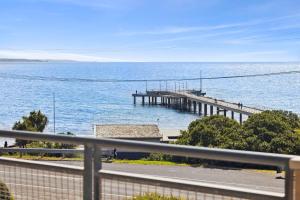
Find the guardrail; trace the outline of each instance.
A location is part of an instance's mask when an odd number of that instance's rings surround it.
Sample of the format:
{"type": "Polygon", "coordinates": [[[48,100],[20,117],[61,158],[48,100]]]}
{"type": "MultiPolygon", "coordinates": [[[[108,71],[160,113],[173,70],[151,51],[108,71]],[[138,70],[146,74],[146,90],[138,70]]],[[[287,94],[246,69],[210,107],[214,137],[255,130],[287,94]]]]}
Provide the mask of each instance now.
{"type": "MultiPolygon", "coordinates": [[[[84,168],[78,168],[66,165],[56,165],[49,163],[8,158],[0,158],[0,170],[3,176],[0,176],[13,192],[16,198],[20,196],[25,197],[27,194],[27,199],[36,199],[28,197],[30,192],[40,199],[84,199],[88,200],[109,199],[114,199],[112,194],[117,195],[117,199],[127,199],[137,194],[141,194],[147,192],[154,192],[173,195],[175,190],[180,191],[175,194],[180,196],[184,196],[188,199],[215,199],[227,197],[234,199],[275,199],[300,200],[300,158],[296,156],[255,152],[219,149],[186,146],[134,141],[110,139],[101,139],[59,135],[47,134],[43,134],[21,131],[10,131],[0,130],[0,137],[6,137],[27,140],[47,141],[73,144],[84,145],[84,168]],[[187,181],[136,174],[108,171],[102,170],[101,156],[102,154],[101,149],[108,148],[119,148],[126,150],[133,150],[141,152],[158,153],[213,160],[253,164],[273,166],[277,166],[283,168],[285,172],[285,188],[284,193],[278,193],[226,186],[197,182],[187,181]],[[190,196],[192,191],[193,196],[190,196]]],[[[72,150],[70,152],[81,152],[83,151],[72,150]]],[[[55,150],[56,153],[60,151],[55,150]]]]}

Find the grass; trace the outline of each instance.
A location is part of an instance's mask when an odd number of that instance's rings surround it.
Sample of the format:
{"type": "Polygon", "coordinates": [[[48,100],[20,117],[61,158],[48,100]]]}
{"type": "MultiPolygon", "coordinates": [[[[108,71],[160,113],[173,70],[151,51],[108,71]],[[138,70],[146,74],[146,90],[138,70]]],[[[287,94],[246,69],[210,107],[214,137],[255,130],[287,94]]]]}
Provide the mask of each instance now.
{"type": "MultiPolygon", "coordinates": [[[[5,154],[6,155],[2,155],[2,157],[16,158],[19,159],[32,160],[51,161],[83,161],[83,157],[71,157],[73,158],[64,157],[44,156],[38,156],[25,154],[21,158],[19,154],[15,154],[11,155],[5,154]]],[[[131,164],[150,165],[162,165],[175,166],[173,165],[180,166],[188,166],[188,164],[184,164],[168,161],[151,161],[140,159],[142,160],[125,160],[116,159],[112,160],[108,160],[103,162],[108,162],[126,164],[131,164]]]]}
{"type": "Polygon", "coordinates": [[[296,129],[295,132],[298,134],[300,134],[300,129],[296,129]]]}
{"type": "Polygon", "coordinates": [[[13,154],[15,155],[2,155],[2,157],[16,158],[19,159],[31,160],[48,161],[81,161],[84,159],[81,157],[72,157],[74,158],[62,157],[46,156],[41,156],[27,155],[27,154],[22,156],[21,158],[18,154],[13,154]]]}
{"type": "Polygon", "coordinates": [[[156,193],[147,193],[143,195],[139,195],[129,199],[127,200],[184,200],[186,199],[180,198],[179,198],[171,196],[163,196],[156,193]]]}
{"type": "Polygon", "coordinates": [[[140,159],[142,160],[114,160],[111,162],[116,163],[132,164],[147,165],[160,165],[177,166],[189,166],[188,164],[172,162],[170,161],[152,161],[146,160],[140,159]]]}
{"type": "MultiPolygon", "coordinates": [[[[13,158],[29,160],[48,161],[82,161],[83,159],[83,157],[71,157],[73,158],[64,157],[44,156],[40,156],[30,155],[26,154],[21,157],[20,158],[19,154],[15,154],[11,155],[5,154],[6,155],[2,155],[2,157],[6,157],[13,158]]],[[[187,164],[179,163],[168,161],[151,161],[140,159],[142,160],[125,160],[113,159],[115,160],[107,161],[103,161],[106,162],[118,163],[127,164],[131,164],[150,165],[159,165],[178,166],[190,166],[187,164]]]]}
{"type": "MultiPolygon", "coordinates": [[[[71,157],[73,158],[64,157],[44,156],[40,156],[30,155],[26,154],[21,157],[20,158],[19,154],[8,155],[6,154],[7,155],[2,155],[2,157],[6,157],[13,158],[29,160],[48,161],[82,161],[83,159],[83,157],[71,157]]],[[[140,159],[142,160],[123,160],[116,159],[109,161],[105,161],[103,162],[108,162],[126,164],[130,164],[149,165],[159,165],[178,166],[189,166],[189,164],[179,163],[168,161],[151,161],[140,159]]]]}
{"type": "MultiPolygon", "coordinates": [[[[277,174],[276,170],[273,170],[269,169],[271,170],[265,169],[255,169],[254,171],[260,173],[265,173],[275,175],[277,174]]],[[[250,169],[249,171],[253,171],[253,170],[250,169]]]]}

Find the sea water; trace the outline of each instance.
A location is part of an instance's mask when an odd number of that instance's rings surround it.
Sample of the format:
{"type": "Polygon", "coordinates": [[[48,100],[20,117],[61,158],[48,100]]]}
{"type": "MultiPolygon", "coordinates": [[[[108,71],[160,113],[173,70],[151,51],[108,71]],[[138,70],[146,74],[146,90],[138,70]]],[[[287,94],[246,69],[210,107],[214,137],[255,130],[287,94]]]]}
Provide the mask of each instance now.
{"type": "MultiPolygon", "coordinates": [[[[300,70],[300,63],[100,63],[78,62],[1,62],[0,67],[0,129],[10,129],[16,121],[33,110],[40,110],[47,115],[49,119],[48,132],[53,132],[54,106],[55,110],[56,132],[64,132],[68,131],[83,135],[89,135],[93,133],[93,124],[102,124],[124,123],[133,124],[140,123],[158,124],[160,128],[173,129],[186,129],[189,123],[200,116],[184,113],[158,106],[142,106],[139,101],[137,105],[133,105],[132,93],[153,89],[176,89],[182,88],[199,89],[200,85],[199,80],[194,81],[160,82],[106,82],[72,81],[68,79],[59,81],[55,78],[99,79],[116,79],[120,80],[131,79],[147,79],[198,78],[201,72],[203,77],[212,77],[238,75],[267,73],[296,70],[300,70]],[[31,79],[32,76],[49,77],[45,80],[31,79]],[[52,98],[55,93],[55,106],[52,98]]],[[[300,74],[292,74],[288,75],[244,78],[209,80],[203,80],[202,86],[207,95],[216,98],[234,102],[241,102],[245,105],[263,108],[282,109],[300,113],[300,74]]]]}

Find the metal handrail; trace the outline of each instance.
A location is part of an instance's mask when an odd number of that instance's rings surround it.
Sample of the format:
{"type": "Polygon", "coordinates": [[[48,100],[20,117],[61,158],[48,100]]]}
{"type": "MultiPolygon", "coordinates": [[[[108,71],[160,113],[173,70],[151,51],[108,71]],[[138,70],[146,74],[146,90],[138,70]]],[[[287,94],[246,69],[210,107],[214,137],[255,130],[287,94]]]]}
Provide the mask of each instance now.
{"type": "Polygon", "coordinates": [[[134,173],[123,172],[107,170],[99,170],[100,177],[105,179],[106,178],[111,180],[126,181],[141,183],[147,185],[158,185],[161,187],[170,187],[174,189],[185,190],[199,192],[207,193],[211,194],[228,196],[237,198],[250,199],[276,200],[281,200],[285,197],[283,193],[270,192],[252,189],[243,188],[213,184],[209,183],[199,182],[188,180],[181,180],[170,178],[153,176],[153,175],[138,174],[134,173]]]}
{"type": "Polygon", "coordinates": [[[20,167],[36,169],[51,171],[57,172],[61,172],[75,174],[82,175],[83,173],[83,167],[77,166],[73,166],[61,164],[47,162],[35,161],[26,160],[13,158],[9,158],[1,157],[0,160],[0,164],[6,164],[4,165],[14,166],[18,165],[20,167]]]}
{"type": "Polygon", "coordinates": [[[0,148],[0,153],[31,153],[48,154],[46,153],[53,154],[75,154],[80,153],[80,154],[84,153],[84,149],[58,149],[40,148],[0,148]]]}
{"type": "Polygon", "coordinates": [[[137,141],[101,138],[96,138],[82,137],[72,136],[58,135],[42,133],[36,133],[25,131],[18,131],[0,130],[0,136],[3,137],[16,138],[21,139],[58,142],[69,143],[69,144],[98,145],[102,147],[109,147],[120,148],[126,150],[136,150],[141,152],[158,153],[170,154],[171,155],[189,157],[213,160],[253,164],[274,166],[287,167],[290,159],[296,156],[279,154],[235,150],[201,147],[188,146],[184,145],[164,144],[158,143],[137,141]]]}
{"type": "MultiPolygon", "coordinates": [[[[177,145],[148,142],[113,139],[83,137],[37,133],[22,131],[16,131],[0,130],[0,137],[6,137],[27,140],[31,140],[59,142],[73,144],[84,145],[84,167],[83,174],[84,180],[83,184],[84,190],[84,199],[92,199],[93,194],[95,199],[99,199],[99,171],[101,168],[101,150],[106,147],[122,149],[123,150],[135,150],[141,152],[156,153],[160,153],[178,156],[198,158],[212,160],[242,163],[275,166],[279,166],[285,169],[285,193],[283,198],[290,200],[293,196],[293,168],[290,167],[291,160],[300,160],[298,156],[277,154],[257,152],[234,150],[211,148],[187,146],[183,145],[177,145]]],[[[233,190],[233,194],[239,194],[240,190],[233,190]]],[[[214,188],[221,193],[221,189],[214,188]]],[[[281,198],[275,195],[274,198],[281,198]]]]}

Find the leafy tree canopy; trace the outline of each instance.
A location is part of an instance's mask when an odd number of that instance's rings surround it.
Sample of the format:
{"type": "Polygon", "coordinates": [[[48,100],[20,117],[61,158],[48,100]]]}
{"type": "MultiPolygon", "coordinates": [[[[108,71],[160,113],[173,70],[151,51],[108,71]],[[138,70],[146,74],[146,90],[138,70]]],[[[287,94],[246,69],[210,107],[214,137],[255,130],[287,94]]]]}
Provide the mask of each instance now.
{"type": "Polygon", "coordinates": [[[41,112],[39,109],[38,111],[34,111],[30,112],[29,116],[23,116],[21,120],[14,123],[13,130],[23,130],[37,132],[43,132],[43,131],[48,123],[48,119],[46,115],[41,112]]]}
{"type": "Polygon", "coordinates": [[[296,128],[299,128],[300,121],[297,115],[293,113],[284,111],[264,111],[264,112],[250,116],[248,120],[244,123],[243,127],[248,136],[246,139],[248,146],[248,150],[267,152],[280,153],[293,154],[297,153],[297,149],[299,145],[299,135],[295,131],[296,128]]]}
{"type": "Polygon", "coordinates": [[[243,133],[242,128],[239,123],[234,120],[230,119],[226,117],[222,116],[213,115],[213,116],[206,117],[192,122],[189,126],[187,131],[182,131],[182,134],[178,141],[179,144],[193,145],[199,146],[212,147],[226,148],[237,149],[242,149],[247,148],[243,138],[245,137],[243,133]]]}
{"type": "MultiPolygon", "coordinates": [[[[39,110],[37,111],[33,111],[27,116],[23,116],[21,120],[18,121],[14,124],[12,129],[15,130],[20,130],[36,132],[43,132],[48,123],[48,119],[46,115],[44,114],[39,110]]],[[[16,140],[16,144],[19,146],[25,147],[26,144],[29,143],[28,141],[24,140],[16,140]]]]}
{"type": "Polygon", "coordinates": [[[186,131],[182,131],[180,137],[177,142],[178,144],[193,145],[198,146],[213,147],[233,149],[257,151],[266,152],[292,154],[300,154],[300,134],[295,130],[300,128],[300,121],[298,115],[291,112],[283,111],[264,111],[264,112],[250,116],[244,123],[243,125],[239,125],[236,121],[230,119],[223,116],[211,116],[196,120],[191,123],[186,131]]]}

